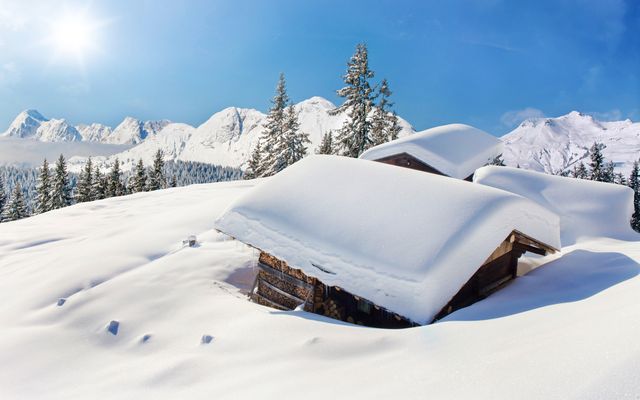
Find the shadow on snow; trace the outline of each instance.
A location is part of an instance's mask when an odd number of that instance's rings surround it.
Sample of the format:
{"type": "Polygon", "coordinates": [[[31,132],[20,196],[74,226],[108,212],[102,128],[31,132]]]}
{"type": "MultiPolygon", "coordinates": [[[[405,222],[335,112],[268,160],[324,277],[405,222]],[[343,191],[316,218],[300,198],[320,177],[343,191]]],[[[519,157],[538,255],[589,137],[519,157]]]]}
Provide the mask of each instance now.
{"type": "Polygon", "coordinates": [[[546,306],[583,300],[624,281],[634,277],[640,273],[640,265],[630,258],[620,253],[608,252],[592,252],[584,250],[575,250],[516,279],[511,284],[482,301],[453,313],[440,321],[468,321],[492,319],[520,313],[546,306]]]}

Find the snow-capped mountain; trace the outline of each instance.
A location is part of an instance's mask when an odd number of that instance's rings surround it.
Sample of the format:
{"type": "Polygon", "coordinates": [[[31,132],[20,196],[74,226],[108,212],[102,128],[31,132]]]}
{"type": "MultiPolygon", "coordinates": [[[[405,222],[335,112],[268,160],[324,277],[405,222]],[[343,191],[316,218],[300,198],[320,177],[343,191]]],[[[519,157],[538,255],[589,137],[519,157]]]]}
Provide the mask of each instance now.
{"type": "MultiPolygon", "coordinates": [[[[183,124],[170,124],[160,131],[153,140],[146,140],[139,145],[125,152],[111,156],[106,162],[111,164],[117,156],[123,164],[123,169],[129,169],[142,157],[144,164],[150,164],[156,151],[161,148],[164,152],[166,160],[194,161],[243,168],[262,134],[266,114],[254,109],[230,107],[212,115],[206,122],[196,128],[189,129],[183,124]]],[[[335,109],[335,105],[322,97],[313,97],[294,105],[299,115],[300,129],[309,134],[310,143],[307,153],[312,154],[320,143],[324,133],[339,129],[346,117],[344,114],[330,115],[328,111],[335,109]]],[[[409,123],[400,118],[402,129],[400,137],[415,132],[409,123]]]]}
{"type": "Polygon", "coordinates": [[[105,139],[110,136],[112,132],[112,128],[108,126],[101,124],[97,123],[93,123],[88,125],[81,124],[76,127],[80,133],[84,141],[88,141],[101,142],[105,139]]]}
{"type": "Polygon", "coordinates": [[[64,119],[48,119],[36,110],[29,109],[20,113],[1,136],[14,138],[31,139],[47,142],[87,141],[114,144],[138,144],[148,137],[154,136],[167,125],[172,122],[167,120],[149,121],[141,121],[131,117],[127,117],[114,129],[103,124],[95,123],[88,125],[82,124],[74,127],[64,119]]]}
{"type": "Polygon", "coordinates": [[[45,142],[58,142],[81,141],[82,137],[76,128],[67,123],[65,119],[48,119],[35,110],[25,110],[17,116],[2,136],[7,137],[30,139],[34,139],[45,142]]]}
{"type": "Polygon", "coordinates": [[[518,165],[523,168],[550,173],[558,173],[568,169],[572,169],[575,164],[588,157],[589,148],[597,141],[607,145],[603,152],[606,159],[615,163],[617,171],[627,175],[633,162],[640,157],[640,123],[635,123],[629,120],[609,122],[599,121],[592,116],[573,111],[568,114],[555,118],[533,118],[523,121],[516,129],[501,138],[505,143],[504,161],[508,165],[514,166],[518,165]]]}
{"type": "Polygon", "coordinates": [[[116,144],[138,144],[148,137],[154,136],[167,125],[172,122],[167,120],[151,121],[146,121],[144,122],[131,117],[126,117],[111,133],[102,139],[102,142],[116,144]]]}

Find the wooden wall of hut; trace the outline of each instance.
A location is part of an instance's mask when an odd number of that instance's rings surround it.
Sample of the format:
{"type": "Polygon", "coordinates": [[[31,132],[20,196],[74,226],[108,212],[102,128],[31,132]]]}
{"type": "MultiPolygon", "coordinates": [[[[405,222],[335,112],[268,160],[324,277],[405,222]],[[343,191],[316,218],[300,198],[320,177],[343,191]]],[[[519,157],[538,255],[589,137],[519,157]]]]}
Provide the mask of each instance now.
{"type": "Polygon", "coordinates": [[[303,305],[304,310],[346,322],[373,327],[388,328],[404,328],[418,325],[398,314],[391,312],[365,299],[350,293],[338,287],[328,286],[317,279],[306,275],[301,270],[292,268],[285,262],[265,252],[261,252],[259,259],[259,270],[250,297],[254,302],[267,306],[283,310],[291,310],[303,305]]]}
{"type": "MultiPolygon", "coordinates": [[[[449,176],[445,174],[407,153],[400,153],[394,155],[385,157],[374,161],[376,161],[388,164],[407,168],[435,174],[440,175],[449,176]]],[[[470,175],[463,180],[472,182],[473,178],[473,174],[470,175]]]]}

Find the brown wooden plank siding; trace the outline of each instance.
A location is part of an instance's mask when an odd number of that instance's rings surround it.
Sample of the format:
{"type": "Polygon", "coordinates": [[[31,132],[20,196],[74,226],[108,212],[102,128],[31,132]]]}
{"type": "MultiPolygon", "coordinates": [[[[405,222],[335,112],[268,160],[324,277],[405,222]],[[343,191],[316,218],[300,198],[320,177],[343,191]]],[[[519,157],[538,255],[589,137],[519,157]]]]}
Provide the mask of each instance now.
{"type": "MultiPolygon", "coordinates": [[[[400,153],[390,156],[384,157],[375,161],[397,166],[418,170],[439,175],[448,176],[431,166],[423,162],[411,155],[407,153],[400,153]]],[[[473,174],[470,175],[463,180],[471,182],[473,178],[473,174]]]]}
{"type": "MultiPolygon", "coordinates": [[[[285,262],[262,251],[259,258],[259,270],[250,298],[256,303],[284,310],[291,310],[304,303],[304,310],[347,322],[374,327],[387,328],[404,328],[418,325],[407,318],[336,286],[328,286],[316,278],[310,277],[299,269],[292,268],[285,262]]],[[[432,322],[442,318],[451,313],[485,298],[502,287],[517,276],[517,260],[526,250],[542,255],[556,250],[519,232],[514,231],[499,245],[451,300],[445,305],[432,322]]]]}

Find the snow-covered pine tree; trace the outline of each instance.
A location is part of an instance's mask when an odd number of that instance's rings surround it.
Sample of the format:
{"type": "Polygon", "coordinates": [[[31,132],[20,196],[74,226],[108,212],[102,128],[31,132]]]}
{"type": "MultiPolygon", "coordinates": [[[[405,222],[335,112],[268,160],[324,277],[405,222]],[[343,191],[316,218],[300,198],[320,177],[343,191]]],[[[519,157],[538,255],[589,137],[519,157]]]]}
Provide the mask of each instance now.
{"type": "Polygon", "coordinates": [[[628,182],[628,186],[633,190],[634,194],[634,211],[632,215],[631,222],[631,226],[635,231],[640,232],[640,166],[639,161],[634,161],[632,169],[628,182]]]}
{"type": "Polygon", "coordinates": [[[66,207],[72,204],[71,188],[65,158],[61,153],[56,163],[52,183],[50,210],[66,207]]]}
{"type": "Polygon", "coordinates": [[[333,133],[330,129],[328,132],[323,135],[322,139],[320,144],[316,150],[316,154],[334,154],[333,135],[333,133]]]}
{"type": "Polygon", "coordinates": [[[166,180],[164,170],[164,161],[163,159],[164,155],[162,150],[158,149],[154,157],[153,167],[149,174],[148,185],[148,190],[158,190],[164,188],[166,185],[166,180]]]}
{"type": "Polygon", "coordinates": [[[371,122],[369,114],[374,104],[374,93],[369,81],[374,76],[374,72],[369,69],[367,46],[361,43],[356,46],[356,51],[347,64],[347,71],[343,78],[346,86],[338,90],[337,95],[346,99],[342,105],[331,111],[333,115],[346,112],[347,117],[336,138],[336,145],[341,155],[356,158],[366,150],[372,146],[371,131],[371,122]]]}
{"type": "Polygon", "coordinates": [[[603,176],[602,181],[605,182],[611,183],[615,183],[615,173],[614,171],[615,165],[613,161],[609,161],[609,162],[605,164],[603,171],[603,176]]]}
{"type": "Polygon", "coordinates": [[[20,183],[16,183],[11,198],[5,207],[2,213],[2,218],[3,222],[15,221],[24,218],[28,216],[28,212],[24,199],[20,183]]]}
{"type": "Polygon", "coordinates": [[[37,196],[36,201],[35,213],[40,214],[51,210],[51,177],[49,167],[49,165],[45,157],[41,168],[36,189],[37,196]]]}
{"type": "Polygon", "coordinates": [[[289,105],[286,110],[285,129],[284,140],[281,144],[284,154],[282,158],[285,160],[285,168],[300,160],[307,155],[307,145],[311,143],[307,133],[300,131],[300,126],[297,113],[293,105],[289,105]]]}
{"type": "Polygon", "coordinates": [[[0,178],[0,222],[2,222],[3,221],[2,212],[6,204],[7,200],[7,195],[6,195],[4,182],[2,178],[0,178]]]}
{"type": "Polygon", "coordinates": [[[79,176],[77,185],[76,190],[76,201],[80,203],[81,202],[88,202],[94,200],[93,193],[93,188],[94,184],[93,179],[93,164],[90,156],[79,176]]]}
{"type": "Polygon", "coordinates": [[[105,177],[100,171],[99,167],[96,164],[93,176],[93,192],[94,200],[98,200],[106,198],[107,186],[107,182],[105,177]]]}
{"type": "Polygon", "coordinates": [[[132,192],[141,192],[147,190],[147,173],[142,160],[141,157],[136,165],[134,173],[133,182],[130,188],[132,192]]]}
{"type": "Polygon", "coordinates": [[[395,111],[393,111],[390,116],[390,125],[389,129],[390,141],[398,138],[399,134],[402,129],[401,125],[400,127],[399,119],[395,111]]]}
{"type": "Polygon", "coordinates": [[[106,190],[106,197],[112,197],[121,196],[125,194],[125,190],[122,181],[122,174],[120,170],[120,165],[119,160],[120,159],[116,158],[113,164],[110,172],[108,176],[106,190]]]}
{"type": "Polygon", "coordinates": [[[243,178],[244,180],[254,179],[262,176],[264,172],[263,169],[263,158],[262,147],[260,139],[259,139],[253,151],[246,170],[244,173],[243,178]]]}
{"type": "Polygon", "coordinates": [[[264,171],[258,176],[270,176],[280,171],[286,167],[286,162],[283,158],[283,153],[278,151],[283,148],[283,143],[285,139],[287,121],[286,108],[289,103],[289,98],[286,89],[285,75],[281,72],[276,89],[276,93],[271,101],[272,105],[266,118],[263,131],[264,145],[262,149],[262,162],[260,170],[264,171]]]}
{"type": "Polygon", "coordinates": [[[497,156],[490,160],[489,161],[486,165],[502,166],[506,166],[505,162],[504,164],[503,154],[501,153],[497,155],[497,156]]]}
{"type": "Polygon", "coordinates": [[[616,173],[614,173],[614,176],[613,183],[621,185],[627,186],[628,183],[626,177],[620,172],[616,173]]]}
{"type": "Polygon", "coordinates": [[[589,179],[589,173],[584,163],[581,161],[579,164],[575,164],[572,173],[572,177],[580,179],[589,179]]]}
{"type": "Polygon", "coordinates": [[[590,154],[590,162],[589,166],[591,171],[590,178],[591,180],[600,181],[604,181],[605,177],[605,172],[604,157],[602,151],[606,146],[601,143],[595,142],[589,150],[590,154]]]}
{"type": "Polygon", "coordinates": [[[397,138],[400,128],[398,121],[397,115],[389,110],[394,104],[388,100],[392,93],[389,87],[387,79],[383,79],[378,89],[378,92],[376,96],[379,99],[377,104],[374,108],[373,114],[371,118],[371,137],[372,145],[375,146],[397,138]]]}
{"type": "Polygon", "coordinates": [[[173,175],[170,180],[169,185],[169,187],[173,188],[177,187],[177,180],[175,175],[173,175]]]}

